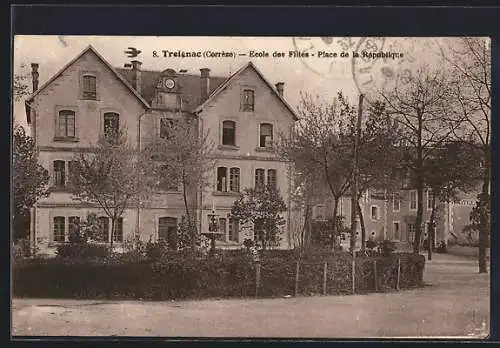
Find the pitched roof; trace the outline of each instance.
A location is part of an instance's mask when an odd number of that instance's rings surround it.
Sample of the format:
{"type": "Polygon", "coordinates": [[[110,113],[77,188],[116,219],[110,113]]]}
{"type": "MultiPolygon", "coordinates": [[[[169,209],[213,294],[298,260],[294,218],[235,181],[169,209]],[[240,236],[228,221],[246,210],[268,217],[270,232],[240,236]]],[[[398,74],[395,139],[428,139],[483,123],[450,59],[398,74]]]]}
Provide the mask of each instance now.
{"type": "Polygon", "coordinates": [[[131,93],[135,95],[144,106],[149,107],[148,103],[144,99],[132,86],[128,81],[124,79],[122,75],[117,72],[93,47],[94,46],[89,45],[78,55],[68,63],[47,81],[39,88],[27,98],[26,102],[28,103],[32,101],[35,96],[37,95],[55,80],[68,68],[73,64],[86,53],[90,51],[91,52],[98,57],[99,60],[112,71],[112,72],[127,88],[131,93]]]}
{"type": "MultiPolygon", "coordinates": [[[[183,97],[183,104],[186,109],[191,111],[201,104],[201,96],[200,75],[184,74],[178,74],[179,85],[180,85],[183,97]]],[[[150,105],[154,95],[157,81],[162,71],[141,70],[141,95],[150,105]]],[[[226,77],[210,76],[210,94],[220,86],[227,79],[226,77]]],[[[117,72],[121,74],[132,85],[134,71],[130,69],[116,68],[117,72]]]]}
{"type": "Polygon", "coordinates": [[[211,93],[206,101],[195,109],[195,111],[201,110],[204,106],[215,98],[237,78],[237,76],[247,69],[252,69],[261,78],[274,94],[289,111],[293,115],[294,120],[298,120],[298,117],[296,113],[293,109],[286,101],[276,90],[273,85],[269,82],[255,65],[250,61],[241,68],[239,69],[215,90],[211,93]]]}

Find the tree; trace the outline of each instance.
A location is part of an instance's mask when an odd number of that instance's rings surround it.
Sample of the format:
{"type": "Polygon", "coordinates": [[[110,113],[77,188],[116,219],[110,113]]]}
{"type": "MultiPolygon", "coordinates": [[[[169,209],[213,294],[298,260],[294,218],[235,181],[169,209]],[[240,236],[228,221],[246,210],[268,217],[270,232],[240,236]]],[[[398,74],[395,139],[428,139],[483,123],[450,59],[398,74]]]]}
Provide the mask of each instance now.
{"type": "Polygon", "coordinates": [[[48,189],[49,177],[49,172],[38,163],[38,152],[33,138],[27,135],[22,126],[16,125],[14,128],[13,146],[13,182],[14,204],[13,224],[14,226],[14,239],[26,237],[26,222],[29,222],[30,208],[42,197],[47,197],[50,193],[48,189]]]}
{"type": "Polygon", "coordinates": [[[14,101],[18,102],[22,100],[22,99],[30,94],[30,90],[26,80],[30,79],[28,74],[25,70],[24,72],[25,66],[23,63],[20,67],[22,71],[18,73],[15,73],[13,77],[13,93],[14,101]]]}
{"type": "MultiPolygon", "coordinates": [[[[316,191],[329,191],[333,198],[334,203],[333,218],[335,222],[338,212],[338,206],[340,199],[350,187],[352,175],[352,153],[349,138],[352,134],[349,122],[346,120],[339,101],[345,99],[340,91],[335,100],[329,104],[320,100],[319,96],[313,97],[306,93],[302,93],[298,111],[300,119],[295,125],[291,137],[281,135],[278,151],[279,155],[286,160],[294,162],[297,170],[301,175],[295,186],[301,186],[305,189],[316,188],[316,191]]],[[[336,227],[334,223],[332,234],[336,235],[336,227]]]]}
{"type": "Polygon", "coordinates": [[[422,233],[423,209],[423,203],[425,184],[425,172],[424,165],[425,161],[432,153],[434,148],[439,148],[445,142],[450,139],[453,133],[461,123],[455,116],[450,107],[451,98],[450,93],[450,77],[448,71],[437,65],[434,70],[425,65],[418,67],[413,75],[401,77],[393,88],[387,91],[382,91],[381,96],[386,105],[388,113],[393,117],[401,131],[405,159],[411,180],[417,191],[417,210],[415,240],[413,246],[413,253],[420,253],[420,241],[422,233]]]}
{"type": "Polygon", "coordinates": [[[131,145],[126,135],[126,130],[106,131],[106,135],[100,138],[96,145],[92,145],[90,151],[77,153],[70,164],[70,170],[69,181],[73,199],[92,204],[97,204],[111,220],[111,234],[107,236],[101,236],[101,238],[108,241],[112,247],[114,241],[118,219],[122,216],[125,209],[129,207],[138,197],[147,195],[152,184],[151,168],[150,163],[144,153],[138,151],[135,147],[131,145]]]}
{"type": "MultiPolygon", "coordinates": [[[[359,201],[363,193],[369,193],[370,190],[382,190],[391,192],[400,188],[399,171],[401,156],[401,152],[397,146],[400,138],[398,127],[394,127],[394,122],[387,114],[385,108],[385,104],[375,101],[368,109],[362,123],[358,147],[359,154],[358,163],[359,178],[358,179],[358,191],[356,199],[356,207],[361,227],[361,248],[365,249],[366,233],[363,214],[359,201]]],[[[347,133],[348,139],[348,143],[354,144],[355,129],[358,110],[347,103],[345,99],[341,98],[342,112],[349,123],[350,132],[347,133]]]]}
{"type": "MultiPolygon", "coordinates": [[[[478,197],[486,201],[477,203],[479,208],[486,209],[491,206],[490,198],[491,164],[491,53],[490,40],[485,38],[469,37],[456,39],[450,46],[450,52],[444,57],[452,67],[453,77],[452,85],[453,104],[457,114],[463,121],[461,126],[455,133],[457,138],[469,144],[480,151],[483,163],[482,186],[481,193],[478,197]]],[[[489,232],[491,212],[489,210],[477,216],[484,220],[476,225],[482,228],[479,232],[479,273],[487,273],[486,260],[486,250],[489,232]]]]}
{"type": "Polygon", "coordinates": [[[196,200],[189,202],[189,198],[195,196],[198,189],[202,190],[207,184],[209,175],[212,171],[214,165],[214,161],[211,156],[215,145],[210,141],[208,132],[202,133],[198,127],[199,125],[196,118],[181,117],[165,124],[164,133],[159,137],[154,138],[147,147],[147,151],[152,155],[157,164],[155,167],[155,174],[164,182],[179,183],[182,187],[182,191],[185,213],[189,231],[192,235],[191,239],[191,247],[195,249],[198,233],[195,221],[195,204],[196,200]]]}
{"type": "Polygon", "coordinates": [[[471,151],[470,147],[461,142],[452,141],[446,143],[440,148],[435,148],[433,154],[429,155],[424,162],[425,182],[425,186],[430,189],[432,209],[429,221],[428,238],[428,259],[432,260],[432,248],[436,225],[436,215],[437,201],[444,202],[450,202],[456,200],[460,192],[469,192],[475,189],[480,178],[478,157],[476,151],[471,151]]]}
{"type": "Polygon", "coordinates": [[[277,190],[269,186],[256,189],[252,188],[244,190],[243,196],[234,202],[229,217],[238,220],[241,225],[252,223],[255,233],[254,239],[260,243],[264,250],[269,246],[278,244],[280,237],[280,226],[285,225],[285,220],[281,214],[287,210],[285,202],[277,190]]]}

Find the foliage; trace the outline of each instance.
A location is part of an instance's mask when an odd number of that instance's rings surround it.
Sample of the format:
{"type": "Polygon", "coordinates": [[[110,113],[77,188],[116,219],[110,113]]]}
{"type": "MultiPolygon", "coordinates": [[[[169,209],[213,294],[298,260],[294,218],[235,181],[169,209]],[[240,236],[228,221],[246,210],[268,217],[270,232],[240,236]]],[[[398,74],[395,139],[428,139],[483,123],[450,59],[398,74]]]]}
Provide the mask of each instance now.
{"type": "Polygon", "coordinates": [[[241,225],[250,223],[254,226],[255,236],[254,234],[255,241],[259,243],[262,248],[266,249],[266,247],[274,245],[279,242],[280,226],[285,225],[285,220],[281,214],[287,210],[285,202],[277,190],[269,186],[266,186],[261,189],[255,189],[251,188],[245,189],[243,195],[233,203],[230,214],[230,218],[237,219],[241,225]]]}
{"type": "Polygon", "coordinates": [[[436,249],[436,252],[439,253],[447,253],[448,251],[447,252],[447,247],[445,241],[440,241],[436,249]]]}
{"type": "MultiPolygon", "coordinates": [[[[214,161],[211,156],[215,145],[210,140],[208,132],[203,134],[198,128],[198,119],[182,116],[165,124],[163,137],[161,136],[152,139],[146,147],[146,150],[155,161],[154,170],[154,174],[162,182],[178,183],[182,186],[182,190],[186,220],[186,224],[182,226],[193,236],[189,237],[192,246],[190,247],[195,248],[197,242],[198,234],[195,219],[195,202],[189,202],[189,196],[190,190],[195,190],[205,187],[209,181],[209,176],[214,166],[214,161]]],[[[157,186],[162,186],[159,182],[157,186]]]]}
{"type": "Polygon", "coordinates": [[[201,247],[202,242],[200,234],[193,234],[192,231],[191,226],[195,225],[194,221],[190,223],[189,222],[186,216],[182,216],[181,220],[178,225],[178,248],[180,249],[191,248],[194,244],[197,248],[201,247]]]}
{"type": "Polygon", "coordinates": [[[478,196],[476,203],[471,212],[470,217],[471,224],[473,228],[479,232],[483,230],[486,234],[485,239],[488,242],[484,244],[487,248],[490,243],[491,219],[491,200],[489,194],[481,192],[478,196]]]}
{"type": "Polygon", "coordinates": [[[30,86],[28,85],[29,75],[24,64],[20,65],[21,72],[14,74],[13,79],[13,85],[12,87],[14,100],[17,102],[21,101],[24,97],[28,96],[31,92],[30,90],[30,86]]]}
{"type": "Polygon", "coordinates": [[[383,240],[379,245],[382,256],[388,257],[391,256],[396,249],[396,246],[394,242],[390,240],[383,240]]]}
{"type": "Polygon", "coordinates": [[[23,218],[29,217],[31,207],[42,197],[47,197],[50,193],[48,189],[49,177],[49,172],[38,163],[38,153],[34,139],[26,134],[25,129],[18,125],[14,127],[13,145],[14,147],[12,152],[13,156],[13,189],[14,213],[13,217],[14,229],[14,239],[26,237],[26,232],[24,228],[20,230],[20,226],[25,226],[23,218]]]}
{"type": "MultiPolygon", "coordinates": [[[[14,265],[13,280],[13,296],[43,298],[132,299],[162,300],[192,298],[210,298],[255,296],[255,263],[248,253],[240,251],[224,252],[217,257],[199,257],[191,253],[179,251],[170,253],[154,261],[141,259],[123,261],[123,256],[102,261],[86,259],[63,260],[59,259],[39,260],[28,260],[14,265]]],[[[300,261],[299,274],[299,294],[322,293],[323,267],[327,261],[328,275],[327,288],[328,294],[350,293],[352,281],[352,257],[348,254],[312,254],[305,257],[294,251],[268,251],[262,252],[261,265],[261,281],[258,295],[264,297],[273,297],[294,294],[296,263],[300,261]]],[[[425,259],[422,255],[402,254],[395,254],[390,257],[368,257],[356,259],[356,292],[367,292],[374,291],[373,261],[377,261],[377,277],[380,291],[394,289],[396,284],[398,259],[401,259],[400,288],[421,286],[425,259]]]]}
{"type": "Polygon", "coordinates": [[[57,246],[56,254],[58,258],[73,259],[105,259],[110,256],[110,249],[109,245],[96,244],[88,243],[69,243],[65,244],[61,244],[57,246]]]}
{"type": "Polygon", "coordinates": [[[111,220],[111,236],[104,236],[112,242],[117,220],[122,216],[124,211],[128,206],[147,194],[151,185],[150,165],[143,153],[138,151],[128,140],[125,130],[121,129],[115,134],[110,130],[101,138],[97,144],[92,146],[90,151],[77,153],[73,159],[70,172],[70,188],[74,199],[84,202],[97,204],[111,220]]]}
{"type": "Polygon", "coordinates": [[[330,246],[330,250],[332,245],[336,244],[335,242],[339,240],[339,236],[343,234],[350,234],[350,228],[345,225],[345,216],[336,216],[336,226],[334,227],[333,218],[329,217],[328,219],[323,221],[317,220],[312,223],[311,240],[312,244],[319,246],[330,246]]]}

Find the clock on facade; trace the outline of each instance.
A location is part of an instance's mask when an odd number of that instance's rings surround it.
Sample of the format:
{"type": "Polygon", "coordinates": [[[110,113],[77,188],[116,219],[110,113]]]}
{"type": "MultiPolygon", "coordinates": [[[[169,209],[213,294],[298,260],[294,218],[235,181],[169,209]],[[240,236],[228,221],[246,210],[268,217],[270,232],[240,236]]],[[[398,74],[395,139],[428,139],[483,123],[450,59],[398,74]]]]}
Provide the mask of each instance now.
{"type": "Polygon", "coordinates": [[[175,85],[175,84],[174,80],[170,79],[167,79],[165,82],[165,87],[169,89],[172,89],[175,85]]]}

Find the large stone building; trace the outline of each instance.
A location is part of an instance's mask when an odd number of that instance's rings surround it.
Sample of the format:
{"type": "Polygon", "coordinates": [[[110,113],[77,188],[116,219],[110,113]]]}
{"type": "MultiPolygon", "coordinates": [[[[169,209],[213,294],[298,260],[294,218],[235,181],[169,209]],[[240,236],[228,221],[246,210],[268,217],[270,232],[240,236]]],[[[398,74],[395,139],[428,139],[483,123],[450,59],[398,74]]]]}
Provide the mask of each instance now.
{"type": "MultiPolygon", "coordinates": [[[[153,135],[161,135],[167,121],[183,115],[196,117],[200,130],[208,130],[212,141],[216,144],[215,157],[217,164],[213,171],[212,180],[202,192],[195,192],[189,199],[195,208],[200,231],[208,230],[208,215],[214,208],[223,235],[217,243],[224,247],[239,247],[244,239],[253,235],[253,228],[244,229],[227,216],[233,203],[243,189],[264,183],[276,186],[287,204],[290,205],[291,164],[278,160],[271,150],[278,134],[288,134],[298,117],[284,99],[284,83],[270,84],[253,63],[249,62],[229,77],[210,76],[210,69],[201,67],[199,76],[169,68],[162,71],[141,70],[141,62],[133,61],[128,69],[112,67],[93,47],[89,46],[40,87],[38,80],[38,64],[32,64],[33,93],[26,101],[26,117],[39,152],[39,163],[49,170],[53,191],[49,197],[41,199],[32,210],[31,238],[42,249],[49,249],[67,240],[71,229],[90,212],[98,213],[103,234],[111,238],[110,221],[100,208],[73,200],[67,186],[71,160],[76,150],[84,151],[97,142],[107,127],[125,127],[130,141],[140,147],[153,135]]],[[[115,240],[118,244],[138,234],[143,240],[165,238],[176,232],[177,225],[184,213],[184,206],[179,186],[171,183],[159,188],[148,200],[127,208],[118,224],[115,240]]],[[[282,231],[281,247],[291,247],[290,211],[284,214],[287,222],[282,231]]]]}

